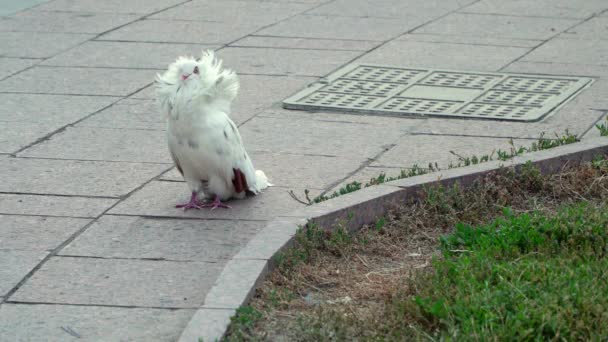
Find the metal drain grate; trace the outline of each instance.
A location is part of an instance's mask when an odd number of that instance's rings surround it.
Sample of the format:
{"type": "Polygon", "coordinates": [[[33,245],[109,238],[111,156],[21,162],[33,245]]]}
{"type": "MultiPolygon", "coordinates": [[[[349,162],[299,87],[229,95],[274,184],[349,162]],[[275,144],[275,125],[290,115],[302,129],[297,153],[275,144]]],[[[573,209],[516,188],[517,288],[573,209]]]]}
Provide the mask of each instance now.
{"type": "Polygon", "coordinates": [[[534,121],[539,120],[558,106],[572,98],[578,91],[591,82],[592,78],[578,77],[466,72],[430,69],[414,69],[373,65],[352,64],[338,70],[287,99],[283,102],[283,106],[288,109],[325,110],[395,115],[420,115],[477,118],[522,121],[534,121]]]}

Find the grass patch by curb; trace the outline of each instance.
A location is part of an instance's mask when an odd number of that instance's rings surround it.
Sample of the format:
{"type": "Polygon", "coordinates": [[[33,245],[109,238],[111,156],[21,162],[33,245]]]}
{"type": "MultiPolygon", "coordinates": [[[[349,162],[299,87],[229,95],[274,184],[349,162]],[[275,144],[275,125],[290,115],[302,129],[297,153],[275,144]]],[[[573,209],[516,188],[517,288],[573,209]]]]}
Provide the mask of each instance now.
{"type": "Polygon", "coordinates": [[[278,267],[272,272],[248,307],[256,313],[247,325],[240,324],[238,316],[233,321],[226,339],[232,341],[251,340],[294,341],[391,340],[527,340],[590,339],[608,336],[608,293],[606,267],[608,211],[608,162],[603,158],[581,166],[567,165],[560,174],[544,176],[531,165],[524,166],[519,173],[506,169],[490,174],[466,189],[458,187],[425,189],[420,200],[395,209],[388,215],[351,236],[338,227],[331,233],[315,226],[297,233],[295,247],[288,250],[277,259],[278,267]]]}

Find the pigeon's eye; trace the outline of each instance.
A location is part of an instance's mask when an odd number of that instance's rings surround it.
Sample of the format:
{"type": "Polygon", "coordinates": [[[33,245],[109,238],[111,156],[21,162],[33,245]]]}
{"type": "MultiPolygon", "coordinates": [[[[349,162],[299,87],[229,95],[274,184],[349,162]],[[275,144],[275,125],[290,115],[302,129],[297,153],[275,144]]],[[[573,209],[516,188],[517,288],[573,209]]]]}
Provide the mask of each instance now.
{"type": "Polygon", "coordinates": [[[199,74],[199,70],[198,66],[196,66],[193,71],[193,73],[198,74],[199,74]]]}

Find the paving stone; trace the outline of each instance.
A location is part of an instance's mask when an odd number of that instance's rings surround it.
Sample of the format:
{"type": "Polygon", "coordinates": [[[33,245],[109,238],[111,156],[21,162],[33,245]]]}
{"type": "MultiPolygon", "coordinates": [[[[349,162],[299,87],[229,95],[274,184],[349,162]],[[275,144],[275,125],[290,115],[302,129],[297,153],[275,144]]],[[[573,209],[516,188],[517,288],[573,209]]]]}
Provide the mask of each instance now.
{"type": "Polygon", "coordinates": [[[94,256],[109,258],[148,258],[174,260],[199,261],[216,261],[220,259],[229,259],[255,235],[263,226],[264,222],[223,220],[202,221],[198,220],[160,219],[106,215],[102,217],[60,252],[61,255],[94,256]]]}
{"type": "Polygon", "coordinates": [[[20,0],[18,1],[5,1],[0,4],[0,16],[6,16],[11,15],[18,12],[37,5],[47,0],[20,0]]]}
{"type": "Polygon", "coordinates": [[[88,160],[138,162],[163,163],[172,164],[168,151],[164,132],[155,130],[125,129],[81,127],[68,127],[67,129],[38,144],[23,151],[18,156],[23,157],[88,160]]]}
{"type": "Polygon", "coordinates": [[[12,153],[33,143],[41,138],[57,129],[56,125],[44,123],[16,122],[0,122],[0,153],[12,153]]]}
{"type": "Polygon", "coordinates": [[[255,22],[261,26],[269,25],[286,18],[304,11],[314,6],[310,4],[294,3],[270,2],[235,1],[231,0],[208,0],[210,1],[197,2],[193,1],[156,14],[150,17],[157,19],[184,20],[193,20],[214,21],[246,23],[251,21],[255,17],[255,22]]]}
{"type": "Polygon", "coordinates": [[[48,253],[43,251],[31,251],[9,250],[0,249],[0,295],[4,296],[24,278],[48,253]]]}
{"type": "Polygon", "coordinates": [[[406,19],[395,19],[352,17],[298,15],[257,32],[255,34],[264,35],[290,37],[313,38],[348,39],[378,41],[383,41],[388,40],[416,27],[424,22],[424,18],[419,18],[411,16],[406,19]]]}
{"type": "Polygon", "coordinates": [[[543,62],[535,62],[517,61],[510,64],[505,68],[502,71],[518,73],[533,73],[544,74],[561,75],[586,76],[608,78],[608,66],[602,66],[578,64],[543,62]]]}
{"type": "Polygon", "coordinates": [[[324,189],[360,167],[368,159],[362,156],[349,158],[307,155],[291,154],[267,153],[257,153],[250,155],[256,168],[263,170],[270,178],[272,184],[289,188],[311,188],[324,189]]]}
{"type": "Polygon", "coordinates": [[[158,175],[168,168],[165,164],[148,164],[62,160],[19,158],[6,158],[0,165],[0,172],[3,176],[0,180],[0,192],[9,192],[62,195],[107,196],[123,196],[148,180],[158,175]]]}
{"type": "MultiPolygon", "coordinates": [[[[261,195],[245,198],[247,199],[229,201],[228,204],[233,208],[221,210],[191,210],[185,211],[175,208],[176,203],[186,202],[190,198],[189,190],[185,183],[177,182],[156,181],[148,184],[112,209],[109,213],[114,214],[183,218],[247,220],[268,220],[278,215],[292,211],[302,205],[291,198],[286,189],[276,187],[264,190],[261,195]]],[[[302,193],[304,190],[294,189],[295,193],[302,193]]]]}
{"type": "Polygon", "coordinates": [[[0,57],[0,80],[11,75],[19,72],[22,70],[32,66],[42,61],[38,59],[30,59],[10,58],[6,58],[0,57]]]}
{"type": "MultiPolygon", "coordinates": [[[[174,61],[177,56],[184,55],[192,55],[199,56],[202,50],[218,48],[215,46],[206,46],[190,44],[172,44],[170,49],[166,44],[154,43],[121,42],[91,41],[83,44],[45,61],[41,64],[46,65],[75,67],[79,66],[92,67],[127,68],[145,69],[147,68],[156,69],[160,72],[166,69],[168,65],[174,61]]],[[[149,74],[154,75],[154,71],[149,74]]]]}
{"type": "MultiPolygon", "coordinates": [[[[416,164],[420,167],[426,168],[429,164],[438,165],[441,169],[445,169],[451,164],[457,165],[459,161],[458,157],[449,152],[452,151],[458,155],[464,157],[491,155],[496,158],[496,150],[510,151],[512,146],[507,138],[488,138],[453,136],[421,135],[409,135],[400,139],[396,146],[385,153],[369,166],[384,167],[396,167],[409,168],[416,164]],[[442,145],[442,149],[437,147],[442,145]]],[[[521,146],[528,147],[533,143],[533,140],[518,140],[513,141],[516,149],[521,146]]]]}
{"type": "Polygon", "coordinates": [[[453,13],[449,15],[415,30],[414,33],[428,33],[481,36],[499,37],[521,39],[548,39],[576,24],[579,20],[552,18],[509,16],[501,16],[481,14],[457,13],[453,13]]]}
{"type": "Polygon", "coordinates": [[[84,34],[49,33],[37,32],[0,32],[0,56],[6,57],[48,58],[55,55],[94,37],[94,35],[84,34]]]}
{"type": "Polygon", "coordinates": [[[154,85],[152,84],[132,95],[128,98],[135,99],[153,99],[155,98],[154,93],[154,85]]]}
{"type": "Polygon", "coordinates": [[[589,130],[583,137],[583,139],[591,139],[602,136],[600,130],[595,126],[600,125],[604,125],[604,126],[608,125],[608,110],[603,113],[607,113],[607,114],[600,118],[589,130]]]}
{"type": "Polygon", "coordinates": [[[262,26],[252,22],[246,23],[214,22],[187,21],[153,20],[149,19],[136,22],[101,36],[100,40],[140,41],[151,42],[187,43],[198,44],[224,44],[235,40],[255,31],[262,26]]]}
{"type": "Polygon", "coordinates": [[[474,13],[501,14],[503,15],[552,17],[573,18],[586,18],[606,8],[606,3],[602,0],[594,0],[579,2],[568,0],[521,0],[513,1],[491,0],[482,0],[470,6],[466,7],[463,11],[474,13]]]}
{"type": "Polygon", "coordinates": [[[221,271],[223,264],[219,263],[110,259],[63,257],[52,257],[40,269],[9,298],[11,301],[71,304],[139,306],[150,307],[196,308],[202,304],[206,294],[221,271]]]}
{"type": "Polygon", "coordinates": [[[28,195],[6,194],[0,194],[0,213],[6,214],[35,215],[63,216],[92,218],[97,216],[117,202],[117,199],[74,197],[70,197],[46,195],[28,195]]]}
{"type": "Polygon", "coordinates": [[[0,248],[4,249],[23,250],[51,250],[57,247],[77,231],[91,221],[87,219],[75,218],[47,217],[33,216],[4,215],[0,214],[0,248]]]}
{"type": "Polygon", "coordinates": [[[280,106],[280,101],[296,92],[314,80],[313,78],[284,76],[245,75],[239,75],[240,85],[239,93],[232,106],[230,117],[238,125],[249,119],[264,109],[280,106]]]}
{"type": "Polygon", "coordinates": [[[602,40],[562,39],[558,38],[549,41],[522,58],[521,61],[534,62],[568,63],[575,64],[586,64],[607,66],[605,55],[608,55],[608,40],[602,40]]]}
{"type": "Polygon", "coordinates": [[[142,100],[129,98],[120,101],[108,108],[103,110],[76,124],[75,127],[123,128],[130,129],[153,130],[166,130],[166,122],[159,110],[158,105],[154,100],[142,100]]]}
{"type": "Polygon", "coordinates": [[[119,14],[88,13],[78,12],[50,12],[44,11],[28,10],[9,17],[0,17],[0,31],[17,31],[40,32],[79,33],[85,33],[96,34],[104,32],[125,24],[126,24],[141,17],[137,15],[119,14]]]}
{"type": "Polygon", "coordinates": [[[0,108],[0,121],[9,122],[19,122],[44,123],[59,128],[76,121],[109,105],[118,100],[118,98],[114,97],[82,96],[50,95],[37,94],[0,94],[0,102],[2,105],[0,108]]]}
{"type": "Polygon", "coordinates": [[[596,17],[589,20],[579,25],[572,28],[559,37],[561,38],[588,39],[599,39],[608,40],[608,17],[596,17]]]}
{"type": "MultiPolygon", "coordinates": [[[[275,115],[267,116],[258,115],[239,128],[249,152],[265,152],[337,156],[349,159],[371,158],[382,151],[386,146],[392,143],[409,130],[413,125],[419,123],[412,120],[381,120],[386,118],[375,117],[380,123],[392,122],[393,126],[341,121],[350,117],[357,119],[355,115],[326,114],[319,116],[313,116],[306,113],[296,112],[300,115],[278,115],[275,111],[275,115]]],[[[375,120],[368,117],[367,120],[375,120]]]]}
{"type": "Polygon", "coordinates": [[[503,46],[533,48],[545,42],[541,40],[504,38],[473,36],[465,36],[437,34],[409,33],[398,37],[397,40],[426,42],[437,43],[450,43],[455,44],[478,45],[503,46]]]}
{"type": "Polygon", "coordinates": [[[441,43],[410,41],[393,41],[359,58],[356,62],[382,64],[409,67],[427,67],[460,70],[491,71],[496,71],[528,52],[530,48],[462,44],[458,43],[441,43]]]}
{"type": "Polygon", "coordinates": [[[247,259],[270,260],[278,252],[288,244],[289,239],[295,235],[298,229],[304,226],[308,220],[298,218],[280,217],[270,222],[248,242],[246,246],[239,251],[234,257],[234,259],[247,259]]]}
{"type": "Polygon", "coordinates": [[[335,16],[369,17],[392,18],[407,18],[411,16],[424,16],[429,17],[434,16],[438,17],[450,11],[455,10],[473,1],[470,0],[465,1],[459,0],[455,1],[449,0],[433,0],[429,1],[403,0],[381,0],[377,1],[359,0],[339,0],[329,2],[305,13],[309,14],[335,16]]]}
{"type": "Polygon", "coordinates": [[[230,44],[230,46],[239,47],[256,47],[279,48],[308,49],[331,50],[341,50],[368,51],[382,43],[377,41],[353,40],[346,40],[311,38],[276,37],[269,36],[248,36],[230,44]]]}
{"type": "Polygon", "coordinates": [[[173,168],[162,175],[158,178],[160,180],[167,181],[184,182],[182,175],[179,172],[174,166],[173,168]]]}
{"type": "Polygon", "coordinates": [[[147,14],[165,9],[188,1],[180,0],[155,0],[135,1],[113,0],[100,1],[94,0],[54,0],[36,7],[36,10],[53,11],[88,12],[126,13],[138,13],[147,14]]]}
{"type": "Polygon", "coordinates": [[[10,341],[66,341],[70,340],[89,341],[175,341],[179,338],[181,331],[186,325],[195,310],[183,309],[178,310],[158,309],[128,308],[90,306],[27,304],[3,304],[0,308],[0,335],[10,341]],[[74,331],[80,338],[73,337],[63,329],[74,331]]]}
{"type": "Polygon", "coordinates": [[[74,68],[52,67],[45,67],[37,66],[4,80],[0,84],[0,92],[44,93],[51,94],[105,95],[110,96],[125,96],[142,88],[154,80],[154,73],[148,70],[115,69],[74,68]]]}
{"type": "Polygon", "coordinates": [[[359,51],[342,51],[320,50],[258,48],[248,48],[228,47],[219,51],[218,56],[224,60],[224,64],[235,70],[238,73],[261,74],[284,75],[313,76],[322,76],[344,64],[361,54],[359,51]]]}

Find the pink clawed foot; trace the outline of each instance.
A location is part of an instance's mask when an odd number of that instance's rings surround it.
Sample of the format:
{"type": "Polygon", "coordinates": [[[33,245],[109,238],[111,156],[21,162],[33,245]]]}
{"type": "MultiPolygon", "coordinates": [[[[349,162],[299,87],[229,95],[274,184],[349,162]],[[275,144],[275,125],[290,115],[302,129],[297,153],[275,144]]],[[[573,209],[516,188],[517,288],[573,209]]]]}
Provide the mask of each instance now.
{"type": "Polygon", "coordinates": [[[189,202],[187,203],[182,204],[178,204],[174,207],[179,208],[183,208],[184,210],[185,211],[189,209],[201,209],[202,207],[200,203],[198,201],[196,192],[192,192],[191,198],[189,202]]]}
{"type": "Polygon", "coordinates": [[[220,201],[219,196],[216,195],[214,201],[210,203],[202,204],[202,207],[208,208],[212,208],[210,209],[213,210],[217,208],[224,208],[228,209],[232,208],[230,206],[225,204],[220,201]]]}

